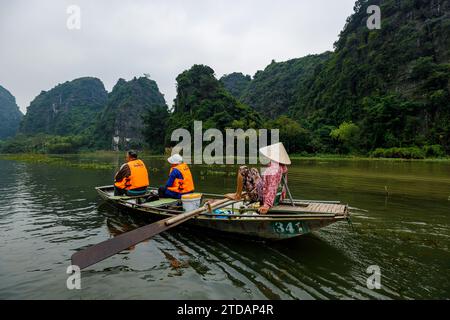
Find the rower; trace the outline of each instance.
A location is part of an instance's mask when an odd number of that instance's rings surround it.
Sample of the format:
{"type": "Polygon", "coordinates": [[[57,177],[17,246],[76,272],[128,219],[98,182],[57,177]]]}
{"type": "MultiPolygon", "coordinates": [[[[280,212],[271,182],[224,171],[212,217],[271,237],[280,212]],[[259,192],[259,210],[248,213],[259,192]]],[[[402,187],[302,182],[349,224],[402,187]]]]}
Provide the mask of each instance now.
{"type": "Polygon", "coordinates": [[[252,202],[259,202],[261,205],[257,211],[261,214],[266,214],[274,206],[279,204],[285,197],[285,191],[288,191],[289,197],[293,206],[295,204],[287,187],[287,182],[286,178],[288,170],[287,166],[291,164],[289,156],[282,142],[264,147],[259,150],[261,154],[270,160],[269,164],[264,169],[261,175],[257,168],[252,168],[245,166],[240,166],[237,176],[237,182],[236,193],[225,194],[226,197],[233,200],[242,200],[242,190],[247,192],[246,198],[252,202]]]}
{"type": "Polygon", "coordinates": [[[114,195],[117,196],[127,195],[128,196],[140,196],[145,194],[149,185],[149,179],[147,170],[145,165],[143,161],[138,158],[138,154],[134,151],[131,150],[126,153],[126,163],[123,164],[120,169],[115,176],[114,191],[114,195]]]}
{"type": "Polygon", "coordinates": [[[166,160],[170,163],[171,167],[168,179],[165,186],[159,188],[159,196],[167,198],[181,199],[182,196],[186,194],[193,193],[195,188],[191,172],[187,164],[183,162],[183,158],[179,154],[175,154],[170,157],[166,160]]]}

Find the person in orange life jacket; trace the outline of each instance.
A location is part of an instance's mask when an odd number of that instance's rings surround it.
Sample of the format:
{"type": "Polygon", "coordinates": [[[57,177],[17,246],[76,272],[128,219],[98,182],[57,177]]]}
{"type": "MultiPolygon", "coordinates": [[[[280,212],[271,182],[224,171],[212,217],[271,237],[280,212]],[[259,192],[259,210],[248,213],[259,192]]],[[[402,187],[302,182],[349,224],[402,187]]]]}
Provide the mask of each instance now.
{"type": "Polygon", "coordinates": [[[182,157],[178,154],[174,154],[174,155],[167,159],[171,166],[171,170],[167,181],[165,186],[159,188],[159,196],[165,198],[169,198],[180,199],[182,195],[194,192],[194,185],[192,175],[188,166],[185,162],[184,164],[182,157]]]}
{"type": "Polygon", "coordinates": [[[131,150],[126,153],[126,160],[127,162],[122,165],[120,169],[116,174],[114,180],[114,195],[117,196],[127,195],[128,196],[137,196],[145,194],[149,185],[149,181],[148,174],[146,167],[143,161],[139,159],[137,153],[131,150]]]}

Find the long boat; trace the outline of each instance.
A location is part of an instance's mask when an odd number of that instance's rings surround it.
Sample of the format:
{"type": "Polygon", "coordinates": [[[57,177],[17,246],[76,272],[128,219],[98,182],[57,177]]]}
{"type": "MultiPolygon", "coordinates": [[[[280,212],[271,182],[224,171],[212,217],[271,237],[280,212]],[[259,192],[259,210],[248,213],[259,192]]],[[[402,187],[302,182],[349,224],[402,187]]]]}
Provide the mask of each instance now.
{"type": "MultiPolygon", "coordinates": [[[[271,240],[278,240],[296,237],[313,232],[336,222],[350,220],[349,206],[338,201],[298,200],[293,199],[293,201],[285,200],[270,209],[266,215],[259,214],[254,206],[245,202],[233,202],[227,207],[214,211],[201,214],[186,222],[191,226],[200,227],[222,232],[235,234],[248,237],[271,240]]],[[[101,198],[118,209],[134,214],[157,220],[175,216],[183,212],[183,208],[180,200],[155,197],[158,189],[150,187],[145,196],[134,197],[122,196],[114,196],[114,186],[103,186],[95,188],[101,198]]],[[[208,193],[203,193],[202,202],[213,199],[222,198],[224,196],[208,193]]]]}

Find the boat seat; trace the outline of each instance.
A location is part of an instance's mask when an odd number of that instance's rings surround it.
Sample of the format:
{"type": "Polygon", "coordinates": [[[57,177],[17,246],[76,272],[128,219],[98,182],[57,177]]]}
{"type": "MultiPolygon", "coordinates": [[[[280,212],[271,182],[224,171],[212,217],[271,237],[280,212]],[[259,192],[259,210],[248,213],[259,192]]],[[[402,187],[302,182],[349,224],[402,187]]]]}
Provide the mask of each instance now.
{"type": "MultiPolygon", "coordinates": [[[[127,195],[115,196],[113,195],[109,197],[112,200],[129,200],[136,199],[134,198],[136,197],[127,195]]],[[[142,198],[154,195],[151,193],[146,193],[138,196],[138,197],[142,198]]]]}
{"type": "Polygon", "coordinates": [[[132,197],[137,196],[143,196],[147,194],[147,190],[142,190],[138,191],[134,190],[127,190],[127,195],[132,197]]]}
{"type": "Polygon", "coordinates": [[[147,207],[160,207],[165,205],[176,204],[177,204],[178,200],[177,199],[165,198],[160,198],[159,200],[143,203],[140,205],[147,207]]]}

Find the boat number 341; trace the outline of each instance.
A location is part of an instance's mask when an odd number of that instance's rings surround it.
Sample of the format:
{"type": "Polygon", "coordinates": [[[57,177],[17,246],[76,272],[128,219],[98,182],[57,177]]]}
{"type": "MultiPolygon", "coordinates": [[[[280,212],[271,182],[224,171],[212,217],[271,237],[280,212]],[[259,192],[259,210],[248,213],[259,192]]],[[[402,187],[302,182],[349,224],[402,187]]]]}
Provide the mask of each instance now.
{"type": "Polygon", "coordinates": [[[306,233],[306,231],[304,227],[301,222],[274,222],[272,225],[274,231],[279,234],[299,234],[306,233]]]}

